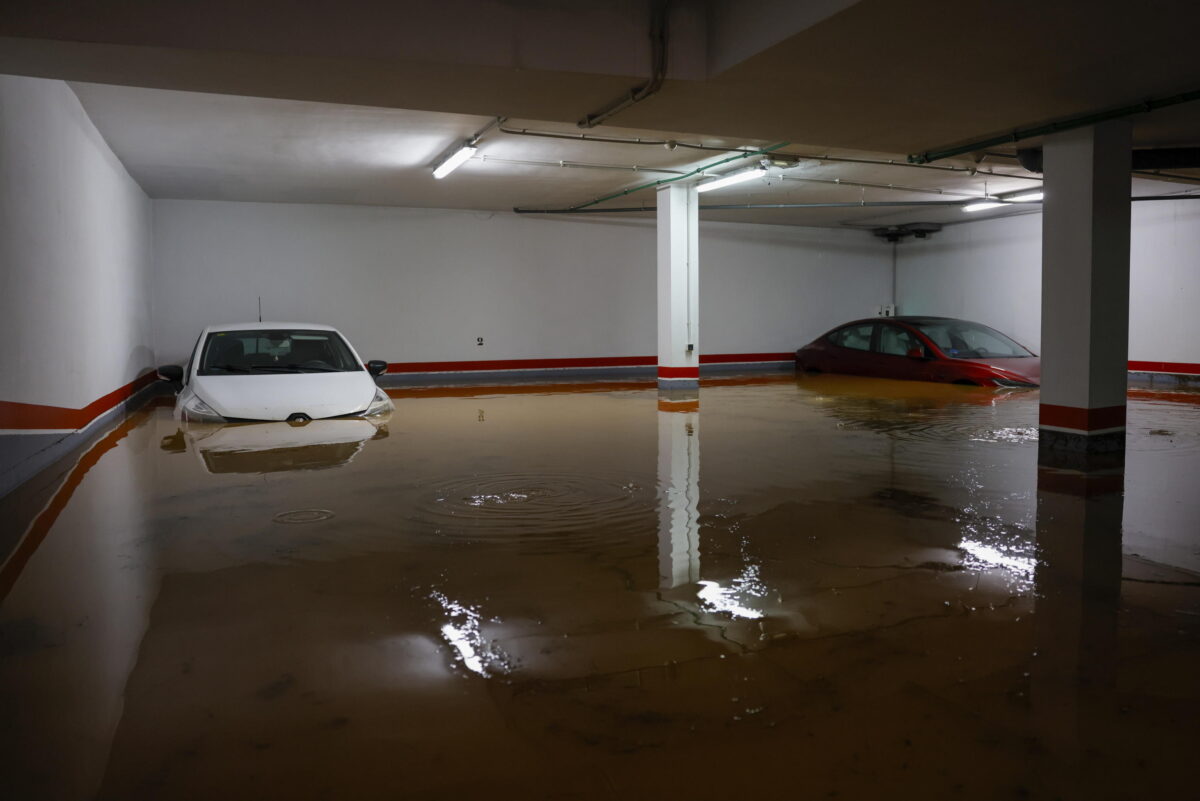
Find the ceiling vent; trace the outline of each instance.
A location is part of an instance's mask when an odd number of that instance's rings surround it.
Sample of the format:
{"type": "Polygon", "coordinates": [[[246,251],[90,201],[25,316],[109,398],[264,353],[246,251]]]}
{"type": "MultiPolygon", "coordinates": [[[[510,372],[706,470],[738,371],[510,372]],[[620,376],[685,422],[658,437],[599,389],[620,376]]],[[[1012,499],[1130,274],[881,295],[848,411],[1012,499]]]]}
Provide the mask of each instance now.
{"type": "Polygon", "coordinates": [[[881,227],[871,229],[874,235],[893,243],[901,241],[910,236],[919,239],[927,239],[930,235],[942,231],[942,225],[937,223],[917,222],[901,225],[881,227]]]}

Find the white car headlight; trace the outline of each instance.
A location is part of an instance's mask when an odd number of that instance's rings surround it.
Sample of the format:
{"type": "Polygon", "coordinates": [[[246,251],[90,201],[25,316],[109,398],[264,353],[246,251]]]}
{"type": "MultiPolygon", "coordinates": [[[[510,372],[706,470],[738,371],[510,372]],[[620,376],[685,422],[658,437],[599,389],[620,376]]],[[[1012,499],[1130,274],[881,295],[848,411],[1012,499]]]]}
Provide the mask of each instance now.
{"type": "Polygon", "coordinates": [[[370,404],[363,413],[364,416],[372,416],[393,410],[394,406],[390,398],[383,389],[377,388],[374,396],[370,404]]]}
{"type": "Polygon", "coordinates": [[[197,395],[192,394],[190,398],[183,403],[182,408],[185,418],[190,421],[201,422],[225,422],[225,419],[214,410],[197,395]]]}

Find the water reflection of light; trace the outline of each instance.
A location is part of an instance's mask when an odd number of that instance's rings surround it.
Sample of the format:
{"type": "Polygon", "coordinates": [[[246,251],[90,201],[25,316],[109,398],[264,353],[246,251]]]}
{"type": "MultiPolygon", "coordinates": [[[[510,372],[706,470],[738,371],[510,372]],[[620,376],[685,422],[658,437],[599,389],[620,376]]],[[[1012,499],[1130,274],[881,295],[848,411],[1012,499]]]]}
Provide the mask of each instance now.
{"type": "Polygon", "coordinates": [[[446,638],[457,650],[464,664],[467,668],[480,675],[486,675],[483,662],[476,653],[471,636],[473,632],[468,628],[459,628],[449,623],[442,626],[441,631],[446,638]]]}
{"type": "Polygon", "coordinates": [[[493,672],[506,672],[508,668],[507,658],[503,652],[491,645],[485,640],[481,629],[482,615],[477,607],[468,606],[452,600],[436,589],[429,595],[441,605],[452,621],[441,626],[441,633],[446,640],[456,651],[463,665],[469,670],[481,676],[487,676],[493,672]]]}
{"type": "Polygon", "coordinates": [[[1029,579],[1033,577],[1036,564],[1035,559],[1009,555],[1004,553],[997,548],[974,540],[965,539],[960,542],[958,547],[986,564],[1005,568],[1019,574],[1022,578],[1029,579]]]}
{"type": "Polygon", "coordinates": [[[735,617],[750,619],[758,619],[763,617],[763,613],[739,603],[737,598],[738,588],[725,588],[715,581],[699,580],[700,588],[697,593],[698,597],[710,607],[712,611],[726,612],[735,617]]]}

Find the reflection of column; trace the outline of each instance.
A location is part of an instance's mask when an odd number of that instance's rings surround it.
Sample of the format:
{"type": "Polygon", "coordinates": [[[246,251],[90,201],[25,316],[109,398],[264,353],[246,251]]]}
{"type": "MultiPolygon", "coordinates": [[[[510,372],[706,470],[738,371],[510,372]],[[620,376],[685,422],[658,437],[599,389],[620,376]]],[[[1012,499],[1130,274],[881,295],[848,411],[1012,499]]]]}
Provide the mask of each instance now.
{"type": "Polygon", "coordinates": [[[697,394],[660,393],[658,417],[659,567],[660,587],[666,589],[698,581],[700,564],[698,520],[699,472],[699,402],[697,394]]]}
{"type": "Polygon", "coordinates": [[[1058,778],[1075,789],[1088,778],[1077,771],[1090,734],[1097,731],[1096,717],[1103,714],[1114,689],[1117,640],[1117,621],[1121,581],[1121,529],[1123,509],[1123,473],[1120,469],[1088,473],[1040,467],[1038,483],[1037,541],[1039,557],[1035,574],[1037,596],[1034,627],[1037,655],[1032,659],[1030,691],[1035,724],[1055,763],[1064,773],[1058,778]]]}

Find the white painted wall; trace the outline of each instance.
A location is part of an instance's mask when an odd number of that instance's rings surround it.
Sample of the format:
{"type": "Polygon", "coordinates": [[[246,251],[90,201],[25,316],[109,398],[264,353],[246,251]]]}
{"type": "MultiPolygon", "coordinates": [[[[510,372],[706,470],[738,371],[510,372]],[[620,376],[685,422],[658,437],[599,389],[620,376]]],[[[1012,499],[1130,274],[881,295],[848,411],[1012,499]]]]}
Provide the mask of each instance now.
{"type": "Polygon", "coordinates": [[[702,353],[791,352],[839,324],[857,318],[874,316],[876,306],[891,302],[891,247],[865,231],[855,230],[706,222],[700,221],[700,312],[702,353]]]}
{"type": "Polygon", "coordinates": [[[130,382],[155,363],[150,342],[149,281],[150,202],[106,145],[69,88],[62,81],[0,76],[0,343],[0,401],[80,408],[130,382]]]}
{"type": "MultiPolygon", "coordinates": [[[[1041,217],[1040,213],[950,226],[925,241],[911,240],[898,245],[897,273],[898,299],[901,314],[933,314],[977,320],[1005,332],[1037,351],[1040,347],[1041,257],[1041,217]]],[[[1200,276],[1200,201],[1153,201],[1132,204],[1129,360],[1200,363],[1200,276]]]]}
{"type": "MultiPolygon", "coordinates": [[[[257,320],[257,298],[261,294],[265,320],[321,322],[341,328],[364,357],[403,362],[630,356],[653,356],[656,351],[655,229],[653,220],[541,217],[500,213],[378,207],[155,200],[154,340],[163,361],[182,362],[204,325],[257,320]]],[[[789,352],[844,319],[866,315],[890,293],[890,251],[867,233],[701,222],[701,353],[789,352]]]]}

